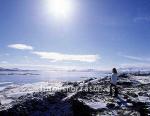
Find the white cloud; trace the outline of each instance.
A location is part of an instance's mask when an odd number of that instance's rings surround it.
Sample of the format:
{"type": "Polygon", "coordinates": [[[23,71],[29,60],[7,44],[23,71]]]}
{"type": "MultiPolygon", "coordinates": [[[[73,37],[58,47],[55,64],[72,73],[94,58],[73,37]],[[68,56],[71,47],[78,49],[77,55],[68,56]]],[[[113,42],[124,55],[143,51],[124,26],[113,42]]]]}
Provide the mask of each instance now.
{"type": "Polygon", "coordinates": [[[53,52],[41,52],[35,51],[33,52],[32,53],[37,55],[44,59],[47,59],[53,61],[73,61],[88,62],[94,62],[98,60],[99,59],[101,58],[97,55],[72,55],[59,53],[53,52]]]}
{"type": "Polygon", "coordinates": [[[134,60],[140,60],[138,61],[144,60],[142,58],[134,56],[127,55],[123,55],[123,57],[134,60]]]}
{"type": "Polygon", "coordinates": [[[145,61],[149,62],[150,60],[150,58],[139,57],[137,56],[125,55],[121,55],[121,56],[131,60],[133,60],[145,62],[145,61]]]}
{"type": "Polygon", "coordinates": [[[150,64],[144,63],[124,63],[119,66],[123,68],[135,67],[136,69],[136,67],[145,68],[150,68],[150,64]]]}
{"type": "Polygon", "coordinates": [[[99,59],[100,59],[99,55],[85,55],[69,54],[65,54],[54,52],[46,52],[34,51],[32,46],[27,45],[23,44],[10,44],[12,45],[8,45],[8,47],[16,49],[25,50],[33,50],[31,53],[39,56],[44,59],[47,59],[51,61],[51,62],[62,61],[73,61],[88,62],[95,62],[99,59]]]}
{"type": "Polygon", "coordinates": [[[8,45],[8,47],[16,49],[25,50],[33,50],[33,47],[28,45],[22,44],[10,44],[12,45],[8,45]]]}

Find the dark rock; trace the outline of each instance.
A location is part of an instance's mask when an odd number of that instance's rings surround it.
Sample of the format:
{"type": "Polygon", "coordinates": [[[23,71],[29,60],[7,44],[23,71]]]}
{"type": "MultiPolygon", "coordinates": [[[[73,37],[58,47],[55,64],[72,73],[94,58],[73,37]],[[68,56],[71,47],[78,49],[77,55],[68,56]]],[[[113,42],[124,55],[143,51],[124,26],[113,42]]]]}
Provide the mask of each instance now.
{"type": "Polygon", "coordinates": [[[135,98],[139,96],[135,93],[131,92],[127,92],[127,94],[135,98]]]}
{"type": "Polygon", "coordinates": [[[135,110],[139,112],[141,116],[148,116],[149,113],[150,115],[150,110],[149,112],[148,107],[146,103],[138,102],[134,102],[133,105],[134,110],[135,109],[137,109],[135,110]]]}
{"type": "Polygon", "coordinates": [[[138,95],[141,96],[148,96],[147,92],[139,92],[138,95]]]}
{"type": "Polygon", "coordinates": [[[95,79],[91,78],[90,79],[84,80],[84,84],[85,83],[89,82],[95,79]]]}
{"type": "Polygon", "coordinates": [[[91,113],[95,111],[94,110],[90,108],[90,107],[86,105],[82,102],[78,101],[80,100],[75,99],[71,101],[73,102],[72,103],[73,115],[76,116],[90,116],[93,114],[91,113]]]}
{"type": "Polygon", "coordinates": [[[121,73],[123,74],[119,74],[118,77],[121,78],[128,78],[130,76],[126,73],[121,73]]]}
{"type": "Polygon", "coordinates": [[[107,103],[106,107],[110,109],[115,108],[115,104],[113,103],[107,103]]]}
{"type": "Polygon", "coordinates": [[[116,83],[119,85],[128,86],[132,86],[133,83],[132,82],[120,81],[116,83]]]}

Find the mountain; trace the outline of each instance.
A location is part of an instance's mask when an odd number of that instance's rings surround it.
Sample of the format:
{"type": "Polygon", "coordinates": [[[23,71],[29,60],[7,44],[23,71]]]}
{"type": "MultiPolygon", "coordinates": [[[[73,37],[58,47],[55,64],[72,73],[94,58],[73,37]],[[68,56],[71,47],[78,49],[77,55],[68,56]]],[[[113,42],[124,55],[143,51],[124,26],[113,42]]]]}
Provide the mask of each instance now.
{"type": "Polygon", "coordinates": [[[140,72],[138,71],[143,72],[150,72],[150,67],[127,67],[125,68],[120,68],[117,70],[124,72],[140,72]]]}
{"type": "Polygon", "coordinates": [[[0,67],[0,71],[35,71],[33,70],[24,70],[17,68],[11,68],[11,69],[0,67]]]}
{"type": "Polygon", "coordinates": [[[15,68],[9,69],[0,67],[0,71],[20,71],[22,69],[15,68]]]}

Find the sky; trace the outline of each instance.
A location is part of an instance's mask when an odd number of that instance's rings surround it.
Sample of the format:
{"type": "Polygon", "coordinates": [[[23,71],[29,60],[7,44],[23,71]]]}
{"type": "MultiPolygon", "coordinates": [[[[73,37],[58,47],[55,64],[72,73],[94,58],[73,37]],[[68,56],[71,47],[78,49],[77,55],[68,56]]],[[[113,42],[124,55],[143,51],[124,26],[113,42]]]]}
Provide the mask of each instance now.
{"type": "Polygon", "coordinates": [[[144,67],[145,66],[150,66],[150,11],[150,0],[0,0],[0,67],[10,67],[33,68],[65,68],[69,69],[74,68],[86,68],[109,69],[113,67],[138,66],[144,67]]]}

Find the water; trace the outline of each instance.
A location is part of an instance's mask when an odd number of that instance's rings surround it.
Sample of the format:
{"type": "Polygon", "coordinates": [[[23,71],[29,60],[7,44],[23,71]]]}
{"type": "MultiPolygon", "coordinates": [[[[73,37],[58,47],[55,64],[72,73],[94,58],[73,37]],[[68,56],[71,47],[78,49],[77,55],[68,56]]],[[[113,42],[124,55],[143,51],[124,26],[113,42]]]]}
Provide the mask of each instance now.
{"type": "Polygon", "coordinates": [[[107,75],[106,73],[98,72],[76,72],[60,71],[25,71],[27,72],[23,71],[1,71],[0,74],[0,86],[2,86],[7,85],[11,83],[16,84],[35,83],[36,82],[47,81],[51,82],[49,81],[76,81],[85,80],[86,78],[95,77],[103,77],[107,75]]]}

